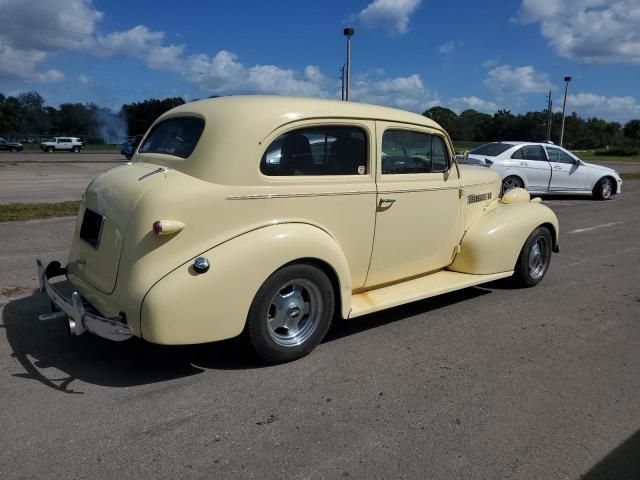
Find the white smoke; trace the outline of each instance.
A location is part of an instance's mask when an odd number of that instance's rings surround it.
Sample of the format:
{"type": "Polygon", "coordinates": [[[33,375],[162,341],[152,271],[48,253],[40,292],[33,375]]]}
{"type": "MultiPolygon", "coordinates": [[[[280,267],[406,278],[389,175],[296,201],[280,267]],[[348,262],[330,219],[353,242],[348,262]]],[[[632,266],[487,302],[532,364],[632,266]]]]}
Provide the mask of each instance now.
{"type": "Polygon", "coordinates": [[[107,109],[100,109],[95,111],[95,120],[100,134],[104,140],[105,144],[118,144],[124,142],[128,135],[128,129],[127,124],[123,117],[114,113],[107,109]]]}

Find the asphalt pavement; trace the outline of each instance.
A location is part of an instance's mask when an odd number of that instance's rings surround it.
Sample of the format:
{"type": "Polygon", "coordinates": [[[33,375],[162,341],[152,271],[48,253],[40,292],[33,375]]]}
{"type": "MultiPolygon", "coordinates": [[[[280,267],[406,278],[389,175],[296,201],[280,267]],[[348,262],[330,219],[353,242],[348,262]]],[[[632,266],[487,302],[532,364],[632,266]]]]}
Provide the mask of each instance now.
{"type": "Polygon", "coordinates": [[[578,479],[639,479],[640,469],[640,181],[626,181],[623,195],[605,203],[579,197],[545,200],[558,214],[561,226],[560,247],[543,282],[533,289],[512,289],[502,282],[464,290],[334,325],[327,339],[309,357],[281,366],[263,366],[239,340],[187,347],[159,347],[136,340],[116,344],[93,336],[68,337],[62,322],[39,323],[36,316],[48,308],[46,297],[35,292],[34,256],[64,260],[72,236],[72,218],[0,224],[0,305],[4,335],[0,333],[0,439],[0,478],[280,478],[578,479]]]}

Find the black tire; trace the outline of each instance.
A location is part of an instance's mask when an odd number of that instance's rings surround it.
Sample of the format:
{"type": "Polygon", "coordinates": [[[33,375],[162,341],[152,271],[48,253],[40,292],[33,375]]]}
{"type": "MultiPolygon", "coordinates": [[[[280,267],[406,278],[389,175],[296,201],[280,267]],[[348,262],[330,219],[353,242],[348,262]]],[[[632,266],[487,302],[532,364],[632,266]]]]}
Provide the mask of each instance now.
{"type": "Polygon", "coordinates": [[[50,146],[48,147],[47,148],[47,152],[49,153],[51,153],[55,152],[55,148],[51,146],[50,146]]]}
{"type": "Polygon", "coordinates": [[[610,200],[615,190],[615,185],[613,179],[610,177],[604,177],[598,181],[594,188],[593,192],[593,196],[598,200],[610,200]]]}
{"type": "Polygon", "coordinates": [[[321,342],[329,328],[333,317],[335,302],[335,293],[331,282],[325,273],[317,267],[307,264],[292,264],[282,268],[274,273],[265,281],[256,294],[250,308],[247,320],[246,331],[250,344],[257,354],[268,363],[274,364],[288,362],[302,357],[308,354],[321,342]],[[287,326],[277,326],[284,321],[287,326]],[[299,293],[295,286],[300,287],[299,293]],[[309,308],[306,314],[307,304],[309,308]]]}
{"type": "Polygon", "coordinates": [[[550,231],[544,227],[538,227],[528,237],[520,253],[512,278],[515,285],[524,288],[535,286],[543,279],[549,267],[553,248],[553,239],[550,231]],[[535,252],[539,252],[539,255],[535,252]]]}
{"type": "Polygon", "coordinates": [[[524,188],[524,183],[519,177],[515,176],[509,176],[504,178],[502,182],[501,192],[503,194],[514,188],[524,188]]]}
{"type": "Polygon", "coordinates": [[[78,153],[80,152],[80,148],[76,146],[75,145],[72,149],[72,150],[74,153],[78,153]]]}

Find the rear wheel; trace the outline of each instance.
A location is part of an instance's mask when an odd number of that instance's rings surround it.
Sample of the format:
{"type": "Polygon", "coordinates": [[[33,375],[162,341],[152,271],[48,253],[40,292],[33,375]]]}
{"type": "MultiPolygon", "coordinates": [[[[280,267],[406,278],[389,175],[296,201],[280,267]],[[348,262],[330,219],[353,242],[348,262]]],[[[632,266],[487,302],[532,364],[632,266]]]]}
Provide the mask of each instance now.
{"type": "Polygon", "coordinates": [[[550,231],[544,227],[537,227],[530,235],[524,245],[519,256],[514,272],[513,279],[516,285],[522,287],[530,287],[536,285],[542,280],[546,273],[550,264],[553,245],[553,241],[550,231]]]}
{"type": "Polygon", "coordinates": [[[55,148],[51,146],[47,147],[47,152],[49,153],[53,153],[55,150],[55,148]]]}
{"type": "Polygon", "coordinates": [[[503,194],[514,188],[524,188],[524,183],[520,178],[516,176],[509,176],[502,180],[502,194],[503,194]]]}
{"type": "Polygon", "coordinates": [[[76,146],[75,145],[72,149],[72,150],[74,153],[78,153],[80,152],[80,148],[76,146]]]}
{"type": "Polygon", "coordinates": [[[609,177],[605,177],[600,179],[594,188],[593,194],[596,199],[601,200],[606,200],[610,199],[613,194],[614,188],[613,180],[609,177]]]}
{"type": "Polygon", "coordinates": [[[320,343],[330,326],[335,304],[335,294],[331,282],[322,270],[314,266],[305,264],[294,264],[282,268],[271,275],[259,289],[251,305],[247,320],[247,333],[251,344],[257,354],[269,363],[281,363],[291,361],[307,355],[320,343]]]}

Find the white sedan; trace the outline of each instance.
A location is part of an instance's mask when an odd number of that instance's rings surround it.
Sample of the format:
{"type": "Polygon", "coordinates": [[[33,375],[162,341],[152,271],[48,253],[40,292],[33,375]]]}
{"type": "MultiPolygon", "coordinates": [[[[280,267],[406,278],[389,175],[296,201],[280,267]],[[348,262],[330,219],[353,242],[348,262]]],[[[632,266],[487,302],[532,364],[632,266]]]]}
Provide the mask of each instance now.
{"type": "Polygon", "coordinates": [[[487,166],[501,174],[503,192],[519,187],[536,194],[557,194],[592,195],[598,199],[605,200],[622,191],[622,181],[618,173],[613,169],[585,162],[566,150],[553,144],[543,143],[509,141],[489,143],[471,150],[468,154],[468,163],[487,166]]]}

